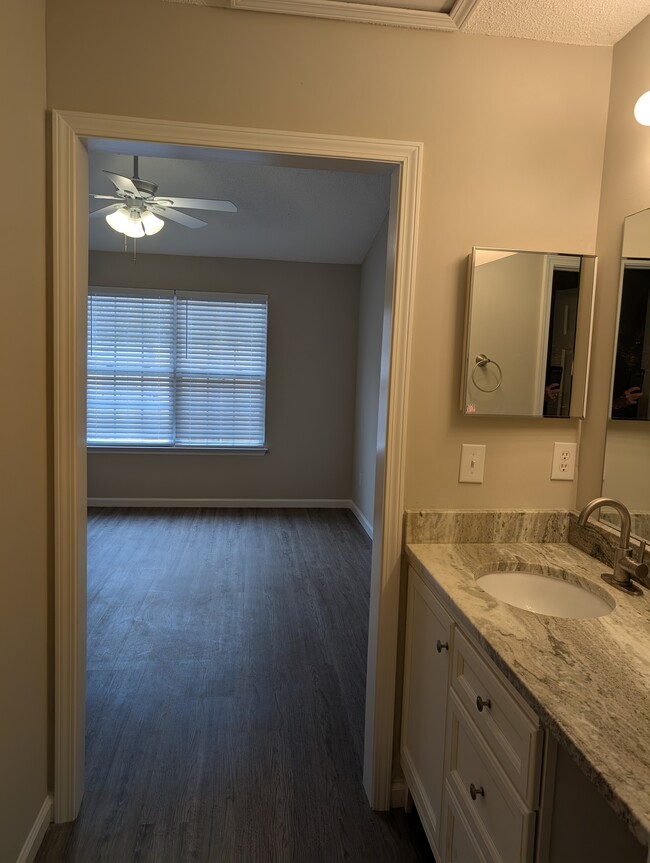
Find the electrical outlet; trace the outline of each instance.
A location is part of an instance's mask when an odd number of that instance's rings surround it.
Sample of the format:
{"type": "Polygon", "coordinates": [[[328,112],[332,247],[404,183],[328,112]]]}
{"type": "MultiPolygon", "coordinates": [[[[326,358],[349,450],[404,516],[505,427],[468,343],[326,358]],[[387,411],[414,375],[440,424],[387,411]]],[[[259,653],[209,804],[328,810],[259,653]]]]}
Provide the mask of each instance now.
{"type": "Polygon", "coordinates": [[[483,483],[486,447],[485,445],[466,444],[462,444],[459,478],[459,482],[463,483],[483,483]]]}
{"type": "Polygon", "coordinates": [[[555,442],[554,446],[551,476],[551,480],[564,480],[569,481],[575,479],[575,469],[577,454],[577,444],[574,442],[555,442]]]}

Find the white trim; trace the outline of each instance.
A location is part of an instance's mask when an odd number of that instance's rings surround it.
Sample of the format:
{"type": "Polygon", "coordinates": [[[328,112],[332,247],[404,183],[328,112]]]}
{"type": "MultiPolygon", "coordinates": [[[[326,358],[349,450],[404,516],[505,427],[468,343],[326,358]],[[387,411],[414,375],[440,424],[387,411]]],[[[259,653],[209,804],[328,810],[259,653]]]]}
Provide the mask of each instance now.
{"type": "Polygon", "coordinates": [[[352,501],[345,499],[262,499],[168,498],[106,498],[94,497],[88,499],[88,507],[105,507],[128,508],[140,507],[157,508],[310,508],[349,509],[354,511],[352,501]]]}
{"type": "Polygon", "coordinates": [[[71,126],[54,113],[52,120],[53,285],[54,547],[54,821],[59,822],[75,819],[83,796],[85,756],[85,630],[86,598],[85,539],[86,477],[85,427],[85,389],[79,382],[85,380],[86,298],[87,272],[80,272],[80,230],[85,242],[84,259],[87,259],[87,218],[81,221],[77,214],[82,205],[80,197],[87,199],[87,186],[79,188],[80,142],[71,126]]]}
{"type": "Polygon", "coordinates": [[[482,0],[457,0],[450,13],[436,12],[414,8],[368,3],[346,2],[346,0],[231,0],[232,8],[250,11],[267,12],[366,23],[397,26],[401,27],[452,32],[457,32],[476,6],[482,0]]]}
{"type": "Polygon", "coordinates": [[[80,558],[85,531],[86,498],[81,496],[79,478],[85,470],[85,447],[79,447],[79,427],[83,425],[80,399],[74,387],[80,364],[76,356],[85,349],[85,333],[79,328],[74,303],[85,296],[87,285],[80,276],[81,236],[87,221],[87,204],[82,203],[74,179],[87,162],[81,142],[88,137],[231,149],[267,153],[388,163],[400,168],[400,186],[394,204],[397,233],[389,379],[384,393],[386,422],[385,447],[379,441],[377,463],[382,465],[383,484],[375,516],[371,585],[364,767],[364,785],[373,809],[390,808],[403,503],[409,354],[423,147],[422,143],[223,127],[198,124],[53,111],[53,247],[55,433],[54,437],[55,553],[55,817],[58,822],[76,817],[83,790],[83,720],[80,712],[85,662],[82,626],[84,619],[85,561],[80,558]]]}
{"type": "Polygon", "coordinates": [[[350,500],[348,503],[348,507],[355,516],[371,540],[373,537],[373,527],[369,520],[364,515],[360,509],[354,501],[350,500]]]}
{"type": "Polygon", "coordinates": [[[52,818],[53,804],[53,798],[49,794],[45,799],[23,845],[15,863],[32,863],[36,856],[52,818]]]}

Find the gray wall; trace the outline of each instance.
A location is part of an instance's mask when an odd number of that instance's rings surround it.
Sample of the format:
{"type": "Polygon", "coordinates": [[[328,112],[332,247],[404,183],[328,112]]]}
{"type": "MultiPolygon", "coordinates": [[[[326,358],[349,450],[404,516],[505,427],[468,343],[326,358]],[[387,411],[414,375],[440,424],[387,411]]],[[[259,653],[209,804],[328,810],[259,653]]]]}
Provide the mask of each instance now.
{"type": "Polygon", "coordinates": [[[353,447],[360,267],[348,266],[138,254],[135,266],[131,254],[95,252],[90,253],[89,284],[97,286],[138,287],[261,293],[269,296],[267,411],[267,456],[188,453],[150,453],[88,452],[88,498],[117,499],[321,500],[350,499],[353,447]]]}
{"type": "Polygon", "coordinates": [[[352,499],[369,525],[373,524],[379,400],[380,368],[382,345],[382,329],[386,280],[388,221],[387,216],[371,245],[362,264],[359,305],[359,323],[356,380],[356,410],[352,483],[352,499]]]}

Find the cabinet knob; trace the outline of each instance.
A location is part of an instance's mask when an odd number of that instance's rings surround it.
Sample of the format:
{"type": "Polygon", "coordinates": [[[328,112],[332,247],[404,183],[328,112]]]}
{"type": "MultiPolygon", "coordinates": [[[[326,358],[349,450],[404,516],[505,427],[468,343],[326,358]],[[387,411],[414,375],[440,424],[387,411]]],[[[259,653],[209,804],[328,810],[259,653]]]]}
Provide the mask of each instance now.
{"type": "Polygon", "coordinates": [[[444,643],[439,640],[437,640],[436,647],[438,653],[441,653],[443,649],[447,651],[449,647],[448,642],[444,642],[444,643]]]}
{"type": "Polygon", "coordinates": [[[470,786],[470,793],[472,800],[476,800],[478,796],[485,796],[484,788],[481,785],[478,789],[473,783],[470,786]]]}
{"type": "Polygon", "coordinates": [[[488,698],[484,700],[481,696],[477,696],[476,701],[476,705],[479,712],[482,712],[485,707],[491,708],[491,700],[488,698]]]}

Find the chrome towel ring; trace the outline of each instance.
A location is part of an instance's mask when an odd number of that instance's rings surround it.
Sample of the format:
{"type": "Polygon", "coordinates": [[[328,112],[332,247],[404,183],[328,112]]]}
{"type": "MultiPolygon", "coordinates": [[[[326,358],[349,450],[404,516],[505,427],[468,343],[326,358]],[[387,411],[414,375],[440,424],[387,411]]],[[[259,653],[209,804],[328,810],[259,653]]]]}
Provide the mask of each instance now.
{"type": "Polygon", "coordinates": [[[471,376],[472,381],[476,388],[483,392],[488,393],[496,391],[501,385],[503,375],[501,367],[496,361],[489,358],[483,354],[478,354],[475,359],[475,365],[472,371],[471,376]],[[489,364],[495,365],[498,372],[498,380],[495,386],[489,388],[485,388],[478,384],[475,378],[475,373],[478,368],[483,368],[489,364]]]}

